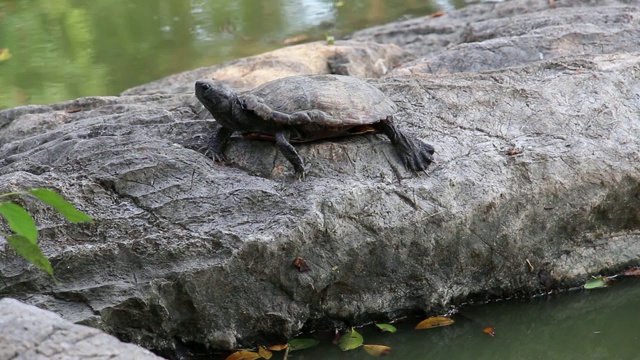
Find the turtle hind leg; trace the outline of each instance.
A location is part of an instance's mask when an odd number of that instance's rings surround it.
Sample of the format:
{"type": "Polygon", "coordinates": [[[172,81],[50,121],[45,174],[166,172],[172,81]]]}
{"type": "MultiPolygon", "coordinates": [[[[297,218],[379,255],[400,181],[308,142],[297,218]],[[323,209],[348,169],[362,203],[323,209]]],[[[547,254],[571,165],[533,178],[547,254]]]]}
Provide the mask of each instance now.
{"type": "Polygon", "coordinates": [[[303,163],[302,159],[294,148],[289,141],[290,139],[290,134],[287,130],[284,130],[276,132],[275,137],[276,143],[280,150],[288,161],[293,165],[297,179],[300,180],[304,180],[305,174],[303,163]]]}
{"type": "Polygon", "coordinates": [[[400,131],[393,123],[392,116],[379,122],[376,126],[379,130],[387,136],[395,147],[403,163],[407,169],[414,171],[421,171],[426,170],[433,161],[433,155],[435,151],[432,146],[413,136],[400,131]]]}
{"type": "Polygon", "coordinates": [[[205,152],[205,156],[211,154],[214,161],[227,162],[227,159],[224,153],[229,139],[234,131],[219,125],[209,139],[207,148],[205,152]]]}

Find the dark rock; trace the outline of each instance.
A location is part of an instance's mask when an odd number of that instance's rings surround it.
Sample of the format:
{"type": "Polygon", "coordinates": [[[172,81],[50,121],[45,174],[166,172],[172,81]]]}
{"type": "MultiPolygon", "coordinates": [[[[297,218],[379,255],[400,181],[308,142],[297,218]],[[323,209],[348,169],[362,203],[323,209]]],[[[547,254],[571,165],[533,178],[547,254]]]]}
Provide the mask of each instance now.
{"type": "MultiPolygon", "coordinates": [[[[639,9],[629,6],[626,16],[610,1],[561,1],[578,8],[559,7],[547,12],[548,1],[519,1],[470,7],[446,16],[465,18],[468,23],[519,15],[519,23],[559,24],[558,16],[570,19],[584,5],[612,20],[593,26],[609,42],[604,51],[574,52],[580,43],[596,48],[592,41],[574,41],[568,54],[557,51],[540,61],[526,55],[504,67],[473,74],[468,65],[441,75],[417,74],[368,80],[397,102],[397,125],[436,146],[436,161],[425,176],[407,172],[399,163],[391,144],[376,134],[298,145],[298,151],[310,167],[305,182],[295,182],[291,168],[272,143],[232,137],[227,153],[233,164],[219,167],[200,152],[214,126],[192,95],[193,79],[229,73],[228,82],[246,88],[263,78],[236,79],[248,63],[286,65],[294,55],[274,58],[273,53],[178,75],[130,90],[123,97],[87,98],[49,106],[29,106],[0,112],[0,193],[34,187],[54,188],[98,221],[92,225],[69,225],[54,211],[26,197],[20,201],[32,211],[40,228],[40,244],[52,261],[59,285],[17,256],[5,243],[0,250],[0,296],[12,296],[60,313],[68,320],[98,327],[125,340],[170,352],[186,343],[228,349],[241,345],[283,341],[311,321],[356,324],[370,319],[396,316],[410,310],[441,312],[451,303],[472,295],[485,297],[544,291],[531,267],[552,273],[554,287],[572,286],[605,269],[615,270],[640,261],[640,57],[631,43],[614,44],[632,35],[639,9]],[[291,264],[299,256],[311,269],[302,273],[291,264]]],[[[513,27],[494,31],[476,24],[455,29],[457,38],[490,44],[506,37],[512,45],[521,40],[525,49],[536,35],[513,27]]],[[[312,71],[328,71],[331,60],[351,73],[376,77],[374,57],[380,54],[372,49],[371,56],[332,58],[327,50],[312,71]]],[[[370,39],[414,39],[399,46],[412,49],[427,48],[438,35],[419,34],[420,28],[405,26],[390,32],[370,30],[370,39]]],[[[394,49],[350,42],[342,45],[346,54],[360,54],[363,46],[395,53],[394,49]]],[[[553,34],[542,26],[539,34],[553,34]]],[[[395,61],[384,61],[387,71],[395,61]]]]}

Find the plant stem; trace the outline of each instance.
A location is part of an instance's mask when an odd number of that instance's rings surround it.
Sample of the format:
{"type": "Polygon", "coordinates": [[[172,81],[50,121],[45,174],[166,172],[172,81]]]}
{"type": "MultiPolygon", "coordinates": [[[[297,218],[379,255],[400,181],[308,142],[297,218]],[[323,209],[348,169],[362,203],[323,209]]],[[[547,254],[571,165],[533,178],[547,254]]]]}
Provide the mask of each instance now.
{"type": "Polygon", "coordinates": [[[3,194],[0,194],[0,198],[5,197],[13,196],[18,195],[24,195],[29,193],[25,191],[19,191],[17,192],[11,192],[3,194]]]}

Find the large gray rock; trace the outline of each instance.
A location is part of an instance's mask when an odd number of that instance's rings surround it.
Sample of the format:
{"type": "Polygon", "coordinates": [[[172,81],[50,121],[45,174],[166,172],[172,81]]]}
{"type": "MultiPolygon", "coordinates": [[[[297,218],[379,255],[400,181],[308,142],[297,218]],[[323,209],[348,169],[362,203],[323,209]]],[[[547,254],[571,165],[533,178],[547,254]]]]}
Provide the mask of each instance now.
{"type": "MultiPolygon", "coordinates": [[[[227,154],[233,163],[223,166],[214,163],[199,151],[214,125],[190,92],[193,78],[225,74],[225,64],[167,78],[165,92],[161,81],[126,92],[127,96],[86,98],[48,106],[28,106],[0,112],[0,192],[36,187],[54,188],[98,221],[92,225],[69,225],[53,211],[26,197],[20,201],[35,213],[45,254],[51,258],[59,285],[21,259],[5,245],[0,251],[0,296],[13,296],[62,314],[68,320],[101,328],[126,340],[168,352],[186,345],[229,349],[241,345],[284,340],[302,327],[333,318],[353,325],[374,318],[393,317],[410,310],[438,312],[471,296],[502,296],[541,290],[536,274],[541,268],[551,273],[555,286],[572,286],[601,271],[614,271],[640,261],[640,64],[640,55],[627,43],[609,43],[607,52],[588,50],[598,45],[586,41],[580,54],[558,54],[536,62],[526,57],[501,69],[498,56],[485,72],[450,71],[437,75],[414,72],[371,80],[399,105],[398,126],[436,146],[436,162],[425,175],[406,172],[389,142],[375,134],[296,146],[310,168],[305,182],[296,182],[290,165],[271,143],[232,138],[227,154]],[[311,270],[301,273],[291,264],[296,256],[305,259],[311,270]]],[[[407,55],[383,46],[361,58],[363,43],[343,43],[344,57],[322,59],[351,74],[369,74],[377,68],[371,54],[395,54],[393,60],[407,55]]],[[[532,23],[541,10],[560,32],[557,16],[568,18],[577,9],[560,7],[546,12],[546,2],[521,1],[493,5],[502,16],[530,13],[532,23]]],[[[286,49],[265,55],[275,69],[307,50],[294,46],[290,57],[286,49]]],[[[526,47],[537,37],[504,30],[510,42],[526,47]]],[[[599,26],[600,33],[616,32],[630,23],[619,15],[610,27],[599,26]]],[[[617,12],[619,8],[583,1],[595,13],[617,12]]],[[[476,19],[499,18],[485,5],[477,6],[476,19]]],[[[460,30],[467,36],[491,33],[476,24],[460,30]]],[[[231,62],[229,73],[241,73],[243,62],[231,62]]],[[[238,88],[250,85],[232,77],[225,79],[238,88]]],[[[628,7],[628,16],[637,20],[639,8],[628,7]]],[[[462,11],[471,15],[474,6],[462,11]]]]}
{"type": "Polygon", "coordinates": [[[116,338],[97,329],[72,323],[63,319],[58,315],[21,302],[10,298],[0,299],[0,359],[27,360],[67,360],[104,359],[115,360],[119,359],[154,360],[163,359],[146,350],[131,344],[123,343],[116,338]]]}

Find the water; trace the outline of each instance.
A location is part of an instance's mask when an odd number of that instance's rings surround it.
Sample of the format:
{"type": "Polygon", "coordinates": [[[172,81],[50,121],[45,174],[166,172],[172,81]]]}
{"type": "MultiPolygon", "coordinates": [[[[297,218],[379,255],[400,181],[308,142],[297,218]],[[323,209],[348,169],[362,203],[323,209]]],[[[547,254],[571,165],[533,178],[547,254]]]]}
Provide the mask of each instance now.
{"type": "Polygon", "coordinates": [[[179,72],[260,53],[284,46],[285,41],[296,38],[308,41],[324,39],[329,35],[338,38],[359,29],[408,17],[415,17],[442,10],[447,11],[466,5],[464,0],[195,0],[188,1],[178,0],[0,0],[0,50],[12,56],[4,61],[0,53],[0,109],[29,104],[45,104],[92,95],[116,95],[128,88],[179,72]]]}
{"type": "MultiPolygon", "coordinates": [[[[614,286],[602,289],[574,291],[527,300],[513,300],[481,305],[466,305],[462,309],[466,316],[455,315],[456,323],[448,327],[420,330],[413,329],[422,318],[409,319],[393,325],[399,329],[395,334],[382,333],[372,326],[356,330],[363,335],[365,344],[377,344],[390,346],[393,352],[384,359],[423,360],[467,359],[480,360],[509,359],[528,360],[538,359],[551,360],[587,360],[598,359],[635,360],[640,359],[640,279],[624,279],[614,286]],[[495,328],[495,338],[486,334],[481,330],[490,326],[495,328]]],[[[317,347],[290,353],[290,360],[369,360],[375,359],[360,348],[343,353],[337,346],[327,340],[317,347]]],[[[283,359],[283,353],[274,353],[272,360],[283,359]]]]}

